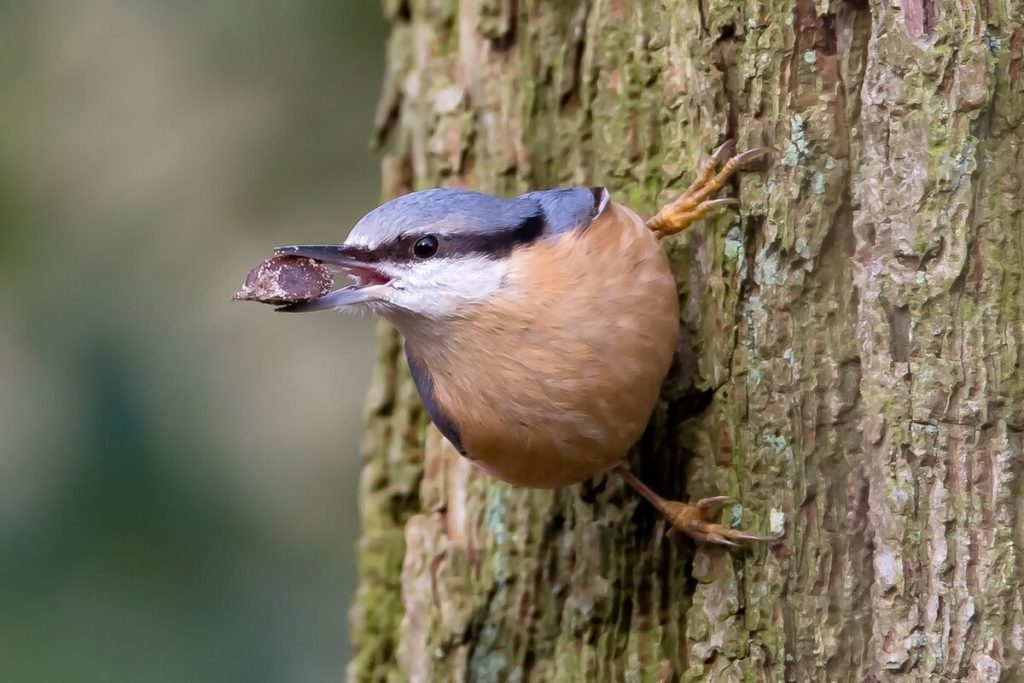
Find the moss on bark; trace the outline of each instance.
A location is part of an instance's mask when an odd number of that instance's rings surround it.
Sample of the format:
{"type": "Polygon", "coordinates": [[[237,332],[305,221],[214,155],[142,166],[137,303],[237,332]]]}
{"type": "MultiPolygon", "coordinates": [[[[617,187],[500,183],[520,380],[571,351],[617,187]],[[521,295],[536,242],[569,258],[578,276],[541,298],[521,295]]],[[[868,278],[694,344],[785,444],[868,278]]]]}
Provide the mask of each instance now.
{"type": "Polygon", "coordinates": [[[554,185],[602,184],[635,209],[648,212],[680,191],[711,147],[731,136],[743,147],[770,144],[780,149],[775,167],[737,182],[743,212],[721,215],[668,244],[684,302],[680,354],[648,433],[630,456],[638,472],[667,495],[692,498],[724,492],[744,501],[726,514],[749,529],[787,533],[784,548],[737,553],[701,547],[691,559],[664,540],[664,522],[616,481],[601,479],[558,492],[517,491],[471,470],[426,423],[393,332],[382,327],[377,376],[369,401],[359,592],[353,614],[356,654],[348,673],[353,681],[647,681],[1018,680],[1024,676],[1022,433],[1024,426],[1024,256],[1020,199],[1024,194],[1024,4],[905,0],[897,8],[879,0],[591,0],[390,0],[385,7],[395,25],[378,125],[387,195],[444,184],[508,194],[554,185]]]}

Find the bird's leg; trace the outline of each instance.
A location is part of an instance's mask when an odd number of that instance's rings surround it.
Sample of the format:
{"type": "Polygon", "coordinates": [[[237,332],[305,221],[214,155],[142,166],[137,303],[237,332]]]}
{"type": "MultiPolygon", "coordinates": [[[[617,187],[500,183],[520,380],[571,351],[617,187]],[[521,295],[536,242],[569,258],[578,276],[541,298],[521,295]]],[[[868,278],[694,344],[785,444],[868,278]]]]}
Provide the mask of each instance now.
{"type": "Polygon", "coordinates": [[[693,504],[667,500],[653,491],[630,472],[625,464],[620,464],[614,470],[621,478],[662,513],[673,529],[690,537],[695,541],[737,547],[746,542],[762,542],[772,544],[781,542],[780,538],[759,535],[728,527],[709,520],[726,504],[736,502],[734,498],[727,496],[718,496],[702,499],[693,504]]]}
{"type": "Polygon", "coordinates": [[[722,206],[736,206],[740,202],[734,198],[711,199],[739,170],[774,150],[769,147],[755,148],[736,155],[734,142],[730,140],[722,144],[701,166],[694,181],[679,198],[661,208],[656,215],[647,221],[647,225],[659,239],[682,231],[705,216],[712,209],[722,206]]]}

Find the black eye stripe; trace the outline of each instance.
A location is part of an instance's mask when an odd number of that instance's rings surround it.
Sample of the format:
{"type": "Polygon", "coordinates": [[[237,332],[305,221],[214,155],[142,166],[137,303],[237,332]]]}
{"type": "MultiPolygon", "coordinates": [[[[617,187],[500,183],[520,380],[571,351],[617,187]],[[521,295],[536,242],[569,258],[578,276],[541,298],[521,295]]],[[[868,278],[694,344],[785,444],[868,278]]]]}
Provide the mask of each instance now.
{"type": "Polygon", "coordinates": [[[360,259],[368,263],[385,262],[399,263],[425,259],[415,255],[416,244],[428,235],[436,237],[439,243],[434,253],[426,258],[448,258],[472,255],[478,255],[491,258],[498,258],[506,256],[516,247],[531,243],[539,238],[546,232],[547,226],[544,215],[539,213],[528,218],[515,228],[485,233],[416,233],[406,234],[376,248],[361,250],[360,259]]]}

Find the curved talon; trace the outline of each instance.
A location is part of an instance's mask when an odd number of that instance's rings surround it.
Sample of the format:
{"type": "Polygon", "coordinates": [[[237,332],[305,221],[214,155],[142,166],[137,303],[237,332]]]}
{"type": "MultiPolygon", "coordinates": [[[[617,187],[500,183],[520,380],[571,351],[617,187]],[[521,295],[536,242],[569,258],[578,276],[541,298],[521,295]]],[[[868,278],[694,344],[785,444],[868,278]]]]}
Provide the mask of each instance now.
{"type": "Polygon", "coordinates": [[[711,160],[717,165],[722,163],[729,158],[734,156],[735,150],[735,140],[731,139],[728,139],[715,149],[711,156],[711,160]]]}
{"type": "Polygon", "coordinates": [[[700,511],[710,511],[728,504],[734,504],[740,502],[735,497],[729,496],[715,496],[713,497],[705,497],[697,501],[696,506],[700,511]]]}
{"type": "Polygon", "coordinates": [[[739,204],[739,200],[734,198],[711,199],[729,180],[733,176],[753,162],[775,151],[773,147],[757,147],[735,155],[735,141],[728,140],[715,150],[712,154],[701,166],[694,181],[678,199],[662,207],[655,216],[647,221],[647,225],[659,239],[680,232],[701,219],[713,209],[724,206],[734,206],[739,204]]]}
{"type": "Polygon", "coordinates": [[[765,156],[776,152],[775,148],[766,146],[750,149],[732,158],[733,162],[742,169],[747,167],[751,163],[765,156]]]}
{"type": "Polygon", "coordinates": [[[741,204],[738,198],[723,198],[706,201],[702,204],[702,208],[706,211],[719,207],[737,207],[741,204]]]}

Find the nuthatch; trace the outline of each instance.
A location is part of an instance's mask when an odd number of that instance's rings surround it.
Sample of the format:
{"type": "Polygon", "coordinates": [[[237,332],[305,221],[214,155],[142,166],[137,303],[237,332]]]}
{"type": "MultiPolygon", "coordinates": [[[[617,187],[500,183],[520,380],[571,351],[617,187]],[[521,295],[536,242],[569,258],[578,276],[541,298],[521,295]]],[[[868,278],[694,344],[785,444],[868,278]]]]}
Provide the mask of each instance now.
{"type": "Polygon", "coordinates": [[[491,474],[515,485],[543,488],[567,486],[613,470],[663,513],[675,528],[697,540],[735,546],[741,541],[775,541],[715,523],[708,518],[728,497],[713,497],[691,504],[668,501],[652,491],[626,469],[623,458],[645,429],[677,346],[679,312],[676,285],[659,238],[680,232],[715,207],[737,203],[734,199],[711,199],[738,169],[769,150],[761,147],[732,157],[732,144],[726,143],[704,164],[691,188],[646,223],[628,208],[612,201],[605,188],[573,188],[532,192],[510,200],[459,189],[437,189],[402,195],[362,217],[343,244],[280,247],[277,254],[303,256],[341,267],[356,283],[310,302],[287,306],[284,310],[362,309],[386,317],[403,334],[409,367],[429,417],[457,451],[491,474]]]}

